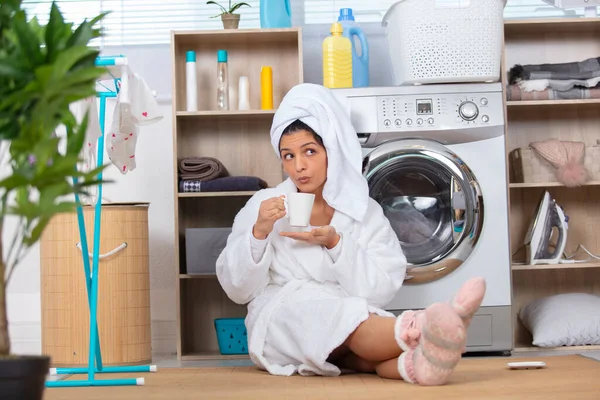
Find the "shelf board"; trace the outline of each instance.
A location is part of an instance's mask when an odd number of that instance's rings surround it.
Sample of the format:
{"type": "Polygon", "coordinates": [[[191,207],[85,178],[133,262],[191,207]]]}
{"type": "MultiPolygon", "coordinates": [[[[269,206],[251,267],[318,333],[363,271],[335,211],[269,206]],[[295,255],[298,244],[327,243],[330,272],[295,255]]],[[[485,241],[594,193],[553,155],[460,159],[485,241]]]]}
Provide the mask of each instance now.
{"type": "Polygon", "coordinates": [[[561,25],[576,24],[574,25],[583,24],[600,24],[600,17],[567,17],[563,18],[535,18],[513,19],[508,19],[504,20],[504,26],[523,25],[561,25]]]}
{"type": "Polygon", "coordinates": [[[213,274],[180,274],[179,277],[181,279],[212,279],[216,278],[216,273],[211,273],[213,274]]]}
{"type": "Polygon", "coordinates": [[[181,30],[172,32],[172,36],[177,40],[181,42],[186,40],[191,41],[196,40],[201,36],[205,41],[207,37],[213,37],[217,40],[222,37],[231,41],[230,37],[236,37],[236,40],[241,40],[251,38],[255,40],[259,40],[268,42],[270,40],[281,40],[282,36],[290,36],[295,35],[296,37],[301,33],[302,29],[301,27],[292,27],[288,28],[257,28],[235,29],[196,30],[181,30]],[[259,38],[253,38],[258,35],[261,37],[259,38]]]}
{"type": "Polygon", "coordinates": [[[192,192],[178,193],[178,198],[187,198],[208,197],[241,197],[246,196],[250,197],[254,195],[257,191],[226,191],[224,192],[192,192]]]}
{"type": "Polygon", "coordinates": [[[575,18],[545,18],[523,19],[510,19],[504,21],[504,31],[506,35],[517,33],[531,33],[535,35],[542,35],[552,31],[553,34],[562,33],[568,31],[576,31],[580,32],[585,30],[590,31],[600,30],[600,17],[577,17],[575,18]]]}
{"type": "Polygon", "coordinates": [[[177,111],[177,117],[218,117],[222,116],[224,117],[245,116],[249,117],[254,116],[273,116],[277,110],[273,109],[274,110],[216,110],[194,111],[177,111]]]}
{"type": "MultiPolygon", "coordinates": [[[[510,183],[509,186],[511,188],[534,188],[555,187],[563,187],[564,185],[559,182],[537,182],[535,183],[510,183]]],[[[600,181],[589,181],[580,187],[587,186],[595,186],[600,185],[600,181]]],[[[577,187],[569,189],[577,189],[577,187]]]]}
{"type": "Polygon", "coordinates": [[[182,354],[181,359],[183,361],[191,361],[212,360],[230,360],[245,359],[249,359],[249,355],[223,355],[218,352],[200,352],[198,353],[192,353],[182,354]]]}
{"type": "Polygon", "coordinates": [[[518,344],[514,349],[515,353],[543,352],[557,352],[580,351],[587,351],[600,350],[600,345],[571,346],[549,347],[542,347],[531,345],[518,344]]]}
{"type": "Polygon", "coordinates": [[[507,101],[507,107],[515,107],[538,106],[546,106],[569,105],[581,105],[600,104],[600,99],[575,99],[571,100],[543,100],[507,101]]]}
{"type": "Polygon", "coordinates": [[[600,268],[600,261],[598,262],[575,263],[573,264],[553,264],[531,265],[521,265],[515,264],[511,267],[513,271],[526,270],[538,270],[561,269],[570,269],[593,268],[600,268]]]}

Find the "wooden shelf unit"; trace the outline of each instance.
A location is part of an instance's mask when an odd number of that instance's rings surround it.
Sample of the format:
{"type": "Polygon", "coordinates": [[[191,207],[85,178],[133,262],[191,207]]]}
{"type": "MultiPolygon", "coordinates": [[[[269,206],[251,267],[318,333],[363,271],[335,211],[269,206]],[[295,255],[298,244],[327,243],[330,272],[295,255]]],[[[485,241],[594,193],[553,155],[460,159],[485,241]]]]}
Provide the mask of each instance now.
{"type": "Polygon", "coordinates": [[[600,105],[600,99],[572,99],[568,100],[534,100],[512,101],[507,101],[507,107],[531,107],[538,106],[542,107],[561,106],[567,106],[571,105],[575,106],[580,105],[600,105]]]}
{"type": "Polygon", "coordinates": [[[186,198],[207,197],[222,197],[241,196],[250,197],[256,193],[255,191],[229,191],[227,192],[196,192],[178,193],[178,198],[186,198]]]}
{"type": "MultiPolygon", "coordinates": [[[[558,187],[565,186],[559,182],[535,182],[533,183],[510,183],[509,186],[512,189],[539,188],[558,187]]],[[[580,187],[574,188],[569,188],[572,190],[589,186],[596,186],[600,185],[600,181],[589,181],[580,187]]]]}
{"type": "MultiPolygon", "coordinates": [[[[505,21],[502,77],[505,90],[508,83],[508,70],[515,65],[573,62],[600,56],[600,18],[516,20],[505,21]]],[[[511,252],[517,260],[523,253],[522,245],[529,225],[543,192],[547,189],[569,217],[568,239],[565,253],[572,254],[580,243],[594,254],[600,254],[600,182],[590,180],[584,187],[568,188],[557,182],[537,183],[510,183],[509,199],[511,252]]],[[[583,100],[505,101],[507,156],[514,149],[527,146],[532,142],[556,138],[560,140],[582,141],[587,145],[595,145],[600,136],[600,99],[583,100]]],[[[568,346],[550,349],[533,346],[531,335],[518,319],[518,310],[535,299],[560,293],[579,292],[600,295],[600,261],[577,264],[545,265],[512,265],[514,344],[515,352],[545,351],[598,350],[600,346],[568,346]]],[[[587,254],[581,252],[577,258],[587,259],[587,254]]]]}
{"type": "Polygon", "coordinates": [[[583,262],[563,264],[556,264],[534,265],[530,265],[512,264],[512,271],[531,270],[538,270],[561,269],[567,269],[594,268],[600,268],[600,261],[595,262],[583,262]]]}
{"type": "Polygon", "coordinates": [[[180,360],[228,359],[248,357],[220,355],[213,321],[217,318],[246,317],[246,306],[233,303],[222,289],[215,275],[190,275],[186,273],[185,232],[187,228],[230,227],[236,215],[255,191],[229,192],[179,193],[178,161],[185,157],[214,157],[222,162],[231,176],[260,176],[271,188],[282,182],[284,175],[279,161],[271,146],[269,133],[275,111],[285,95],[294,86],[303,82],[302,34],[300,28],[282,29],[252,29],[173,32],[171,40],[173,103],[175,258],[174,262],[177,297],[177,353],[180,360]],[[230,111],[218,111],[216,104],[217,52],[220,48],[227,50],[230,93],[230,111]],[[196,51],[198,111],[186,112],[185,59],[188,50],[196,51]],[[261,110],[260,85],[261,66],[271,66],[273,70],[273,110],[261,110]],[[251,110],[237,111],[238,80],[240,76],[247,76],[249,80],[251,110]]]}

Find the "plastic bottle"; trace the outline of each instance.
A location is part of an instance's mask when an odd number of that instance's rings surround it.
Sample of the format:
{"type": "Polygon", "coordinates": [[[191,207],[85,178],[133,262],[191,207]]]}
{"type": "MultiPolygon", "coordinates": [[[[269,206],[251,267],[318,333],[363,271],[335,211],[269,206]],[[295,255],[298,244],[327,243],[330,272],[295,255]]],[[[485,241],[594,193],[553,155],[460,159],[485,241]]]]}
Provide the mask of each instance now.
{"type": "Polygon", "coordinates": [[[330,31],[332,36],[327,37],[323,42],[322,48],[323,58],[323,86],[330,88],[347,88],[352,87],[352,45],[349,38],[343,36],[343,27],[338,21],[332,24],[330,31]]]}
{"type": "Polygon", "coordinates": [[[240,76],[238,86],[238,110],[250,110],[249,89],[249,82],[248,77],[244,76],[240,76]]]}
{"type": "Polygon", "coordinates": [[[260,22],[261,28],[288,28],[292,26],[290,0],[260,0],[260,22]]]}
{"type": "Polygon", "coordinates": [[[368,42],[364,33],[356,22],[351,8],[341,8],[338,20],[342,25],[344,30],[343,35],[351,40],[352,48],[352,65],[353,87],[369,87],[369,51],[368,42]],[[358,38],[360,42],[360,55],[356,45],[355,38],[358,38]]]}
{"type": "Polygon", "coordinates": [[[196,53],[193,51],[187,51],[186,54],[186,111],[198,111],[197,98],[197,88],[196,53]]]}
{"type": "Polygon", "coordinates": [[[218,50],[217,55],[218,60],[217,71],[217,110],[229,110],[228,65],[227,50],[218,50]]]}
{"type": "Polygon", "coordinates": [[[261,109],[265,110],[269,110],[273,109],[273,83],[272,68],[269,66],[263,66],[261,69],[261,109]]]}

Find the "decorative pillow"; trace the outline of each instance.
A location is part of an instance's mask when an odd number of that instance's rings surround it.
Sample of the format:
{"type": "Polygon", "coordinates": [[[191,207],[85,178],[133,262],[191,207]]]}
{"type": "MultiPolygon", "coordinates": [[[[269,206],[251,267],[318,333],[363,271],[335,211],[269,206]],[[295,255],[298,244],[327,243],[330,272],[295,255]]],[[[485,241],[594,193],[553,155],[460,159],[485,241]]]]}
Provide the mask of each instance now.
{"type": "Polygon", "coordinates": [[[544,347],[595,345],[600,344],[600,297],[582,293],[571,293],[551,296],[535,300],[528,304],[519,311],[519,318],[533,336],[533,345],[544,347]]]}

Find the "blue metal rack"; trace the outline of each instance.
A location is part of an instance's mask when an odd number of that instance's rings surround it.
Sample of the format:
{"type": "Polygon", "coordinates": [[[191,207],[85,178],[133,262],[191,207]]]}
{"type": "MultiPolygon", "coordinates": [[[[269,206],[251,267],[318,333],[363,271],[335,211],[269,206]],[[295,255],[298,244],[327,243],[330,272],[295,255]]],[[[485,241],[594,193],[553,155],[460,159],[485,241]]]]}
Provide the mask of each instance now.
{"type": "MultiPolygon", "coordinates": [[[[92,262],[93,269],[90,268],[89,252],[82,206],[79,196],[75,194],[76,206],[76,211],[78,222],[90,314],[89,356],[87,368],[51,368],[50,375],[88,374],[88,380],[70,380],[46,381],[46,387],[77,387],[100,386],[132,386],[144,384],[144,378],[116,379],[97,380],[95,374],[110,373],[157,372],[157,365],[134,366],[119,366],[103,367],[97,320],[98,280],[98,273],[100,246],[100,237],[102,198],[102,184],[99,183],[94,213],[94,228],[92,262]]],[[[129,104],[128,87],[128,68],[127,57],[121,56],[113,56],[97,57],[96,66],[105,66],[110,77],[114,82],[115,90],[110,89],[102,85],[107,91],[99,91],[97,95],[100,101],[99,120],[101,132],[101,136],[98,141],[97,156],[97,165],[103,165],[104,159],[104,144],[106,99],[120,96],[119,101],[123,104],[129,104]]],[[[102,179],[102,171],[97,178],[102,179]]],[[[77,177],[72,180],[77,184],[77,177]]]]}

